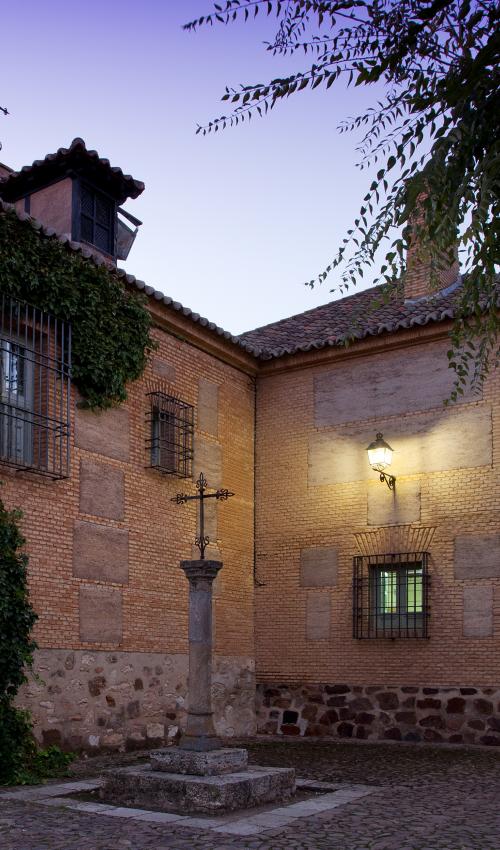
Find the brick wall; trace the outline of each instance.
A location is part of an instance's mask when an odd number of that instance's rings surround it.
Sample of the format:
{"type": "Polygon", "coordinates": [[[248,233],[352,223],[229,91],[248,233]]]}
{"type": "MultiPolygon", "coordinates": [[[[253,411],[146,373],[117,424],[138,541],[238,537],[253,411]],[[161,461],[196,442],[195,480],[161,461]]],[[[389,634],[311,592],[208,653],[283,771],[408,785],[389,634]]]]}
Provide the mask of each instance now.
{"type": "MultiPolygon", "coordinates": [[[[256,592],[256,664],[262,699],[267,687],[314,688],[341,684],[348,689],[435,688],[497,688],[500,677],[500,421],[498,372],[490,378],[481,397],[467,391],[459,404],[445,409],[442,404],[453,379],[446,365],[446,340],[430,340],[426,330],[404,338],[380,340],[340,353],[326,352],[270,364],[259,377],[257,392],[256,557],[258,586],[256,592]],[[423,529],[431,529],[430,560],[430,639],[353,639],[352,634],[352,584],[353,556],[362,554],[365,539],[380,553],[408,551],[412,539],[423,529]],[[366,447],[379,429],[395,450],[393,469],[398,481],[394,495],[368,466],[366,447]]],[[[262,716],[263,724],[280,718],[269,716],[270,703],[262,716]]],[[[491,715],[498,719],[500,707],[495,701],[491,715]]],[[[500,743],[498,727],[489,737],[500,743]]]]}
{"type": "MultiPolygon", "coordinates": [[[[179,566],[180,559],[192,557],[196,529],[195,506],[178,506],[170,500],[178,491],[193,491],[193,483],[146,468],[147,392],[157,390],[175,394],[195,407],[195,476],[203,470],[211,486],[226,486],[237,495],[211,512],[210,533],[214,541],[208,555],[220,556],[225,564],[215,590],[216,724],[222,734],[245,734],[254,730],[253,591],[253,479],[254,385],[252,376],[231,365],[231,358],[208,353],[192,345],[167,330],[155,329],[158,346],[142,379],[128,387],[128,401],[119,408],[98,414],[78,408],[75,393],[72,400],[72,477],[56,482],[25,473],[2,470],[4,502],[23,511],[22,527],[30,560],[29,571],[30,594],[39,618],[34,634],[40,648],[34,666],[41,679],[29,681],[20,701],[32,710],[40,740],[68,743],[75,747],[131,747],[149,739],[156,742],[176,733],[185,713],[187,649],[188,584],[179,566]]],[[[212,335],[206,332],[207,348],[213,348],[212,335]]]]}

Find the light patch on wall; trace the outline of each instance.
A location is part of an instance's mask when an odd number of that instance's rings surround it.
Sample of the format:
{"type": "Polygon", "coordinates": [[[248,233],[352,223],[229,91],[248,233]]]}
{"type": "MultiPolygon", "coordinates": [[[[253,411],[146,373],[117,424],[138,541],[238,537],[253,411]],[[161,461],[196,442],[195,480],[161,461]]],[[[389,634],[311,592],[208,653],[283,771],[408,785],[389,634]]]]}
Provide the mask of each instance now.
{"type": "MultiPolygon", "coordinates": [[[[491,407],[482,405],[457,410],[409,415],[392,421],[380,420],[376,425],[395,451],[389,472],[397,476],[491,465],[492,459],[492,432],[491,407]]],[[[356,425],[311,434],[309,440],[308,481],[310,485],[338,484],[370,479],[378,474],[372,471],[368,463],[366,447],[374,437],[374,428],[360,427],[356,425]]]]}

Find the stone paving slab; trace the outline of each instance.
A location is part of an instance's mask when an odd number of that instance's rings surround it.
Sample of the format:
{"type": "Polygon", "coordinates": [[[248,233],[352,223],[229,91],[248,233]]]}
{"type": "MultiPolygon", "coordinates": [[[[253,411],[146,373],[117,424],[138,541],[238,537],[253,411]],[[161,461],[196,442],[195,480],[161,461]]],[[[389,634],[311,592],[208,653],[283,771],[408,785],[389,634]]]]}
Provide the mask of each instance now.
{"type": "MultiPolygon", "coordinates": [[[[313,783],[324,782],[337,789],[332,795],[345,793],[338,786],[349,785],[353,792],[369,785],[371,793],[314,815],[297,817],[287,826],[274,823],[258,833],[258,824],[247,823],[246,830],[219,831],[220,827],[208,827],[205,819],[192,819],[190,824],[181,825],[182,819],[161,822],[161,813],[138,812],[134,818],[115,816],[59,807],[57,783],[47,786],[51,792],[42,805],[33,796],[37,789],[11,789],[0,793],[0,850],[497,850],[500,846],[500,753],[375,745],[359,746],[355,744],[291,742],[250,746],[252,761],[277,766],[291,766],[313,783]]],[[[281,807],[273,812],[275,819],[281,815],[281,807]]]]}

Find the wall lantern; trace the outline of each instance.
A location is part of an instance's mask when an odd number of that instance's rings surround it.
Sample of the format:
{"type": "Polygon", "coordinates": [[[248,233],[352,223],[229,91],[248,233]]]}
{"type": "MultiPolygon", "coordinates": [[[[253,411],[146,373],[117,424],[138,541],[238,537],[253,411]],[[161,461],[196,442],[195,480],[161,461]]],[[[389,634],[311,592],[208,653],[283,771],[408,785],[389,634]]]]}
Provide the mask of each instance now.
{"type": "Polygon", "coordinates": [[[380,481],[386,483],[390,490],[395,490],[396,477],[385,473],[385,469],[391,465],[393,450],[388,443],[384,441],[382,433],[378,432],[374,441],[367,447],[369,463],[374,470],[379,473],[380,481]]]}

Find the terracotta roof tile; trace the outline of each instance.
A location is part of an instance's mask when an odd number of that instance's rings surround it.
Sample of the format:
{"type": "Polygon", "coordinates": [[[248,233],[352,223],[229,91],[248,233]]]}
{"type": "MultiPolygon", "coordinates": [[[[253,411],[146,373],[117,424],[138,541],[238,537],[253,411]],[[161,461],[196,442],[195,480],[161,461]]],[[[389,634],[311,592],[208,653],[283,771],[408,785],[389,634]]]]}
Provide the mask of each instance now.
{"type": "Polygon", "coordinates": [[[110,272],[153,299],[178,312],[261,360],[267,360],[301,352],[344,345],[347,339],[362,339],[368,336],[394,332],[398,330],[452,319],[454,315],[454,303],[461,281],[430,297],[407,301],[396,290],[387,303],[382,300],[382,287],[374,287],[344,298],[236,336],[121,269],[117,269],[87,247],[58,234],[35,219],[0,200],[0,214],[15,214],[20,221],[28,224],[45,238],[56,238],[70,250],[77,253],[97,265],[106,265],[110,272]]]}
{"type": "Polygon", "coordinates": [[[30,186],[39,180],[57,176],[62,169],[76,165],[87,164],[107,177],[114,188],[121,204],[127,197],[136,198],[144,191],[144,183],[123,172],[119,167],[111,166],[108,159],[100,157],[96,150],[88,150],[83,139],[76,137],[68,148],[59,148],[55,153],[47,154],[43,160],[36,160],[30,165],[23,166],[19,171],[12,171],[6,176],[0,179],[0,195],[7,201],[15,200],[28,190],[30,186]]]}
{"type": "Polygon", "coordinates": [[[268,325],[241,334],[240,339],[252,347],[259,359],[270,359],[329,346],[344,345],[347,340],[362,339],[371,335],[377,335],[453,318],[455,300],[460,284],[460,278],[455,284],[429,297],[406,301],[396,286],[388,299],[384,299],[382,286],[376,286],[268,325]]]}

